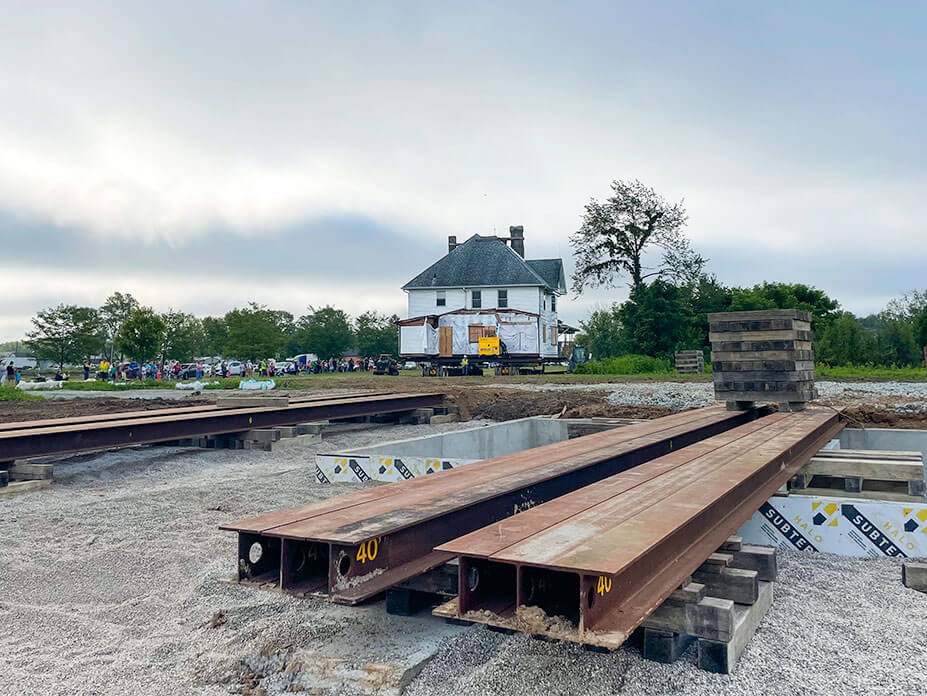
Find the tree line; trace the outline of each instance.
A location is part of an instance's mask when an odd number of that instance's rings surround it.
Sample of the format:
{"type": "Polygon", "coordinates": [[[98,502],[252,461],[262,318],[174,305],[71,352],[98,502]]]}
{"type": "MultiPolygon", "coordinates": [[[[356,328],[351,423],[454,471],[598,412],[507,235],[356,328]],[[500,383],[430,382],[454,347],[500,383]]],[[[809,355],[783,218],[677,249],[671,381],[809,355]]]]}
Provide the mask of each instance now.
{"type": "Polygon", "coordinates": [[[671,204],[639,181],[613,181],[611,196],[602,202],[592,199],[586,207],[581,227],[570,239],[577,266],[572,285],[577,295],[587,287],[612,286],[625,279],[631,289],[628,300],[595,311],[580,324],[582,331],[575,340],[598,359],[637,354],[672,360],[675,350],[700,349],[709,354],[707,314],[714,312],[774,309],[798,309],[811,312],[816,361],[834,366],[855,365],[912,366],[924,363],[927,343],[927,292],[913,291],[889,303],[882,312],[861,318],[841,309],[839,302],[811,285],[767,281],[752,287],[727,287],[705,269],[709,261],[695,252],[683,232],[687,217],[682,202],[671,204]]]}
{"type": "Polygon", "coordinates": [[[377,356],[382,353],[396,354],[398,350],[397,317],[369,311],[353,318],[343,311],[330,306],[313,309],[298,317],[287,311],[273,309],[253,302],[244,307],[232,309],[223,316],[199,317],[172,309],[163,314],[142,305],[130,294],[115,292],[98,308],[62,304],[39,311],[32,321],[33,328],[28,334],[27,345],[37,358],[51,361],[61,368],[100,356],[109,359],[129,359],[141,362],[189,361],[202,356],[220,356],[242,360],[279,359],[303,353],[314,353],[322,359],[338,358],[350,350],[360,356],[377,356]]]}

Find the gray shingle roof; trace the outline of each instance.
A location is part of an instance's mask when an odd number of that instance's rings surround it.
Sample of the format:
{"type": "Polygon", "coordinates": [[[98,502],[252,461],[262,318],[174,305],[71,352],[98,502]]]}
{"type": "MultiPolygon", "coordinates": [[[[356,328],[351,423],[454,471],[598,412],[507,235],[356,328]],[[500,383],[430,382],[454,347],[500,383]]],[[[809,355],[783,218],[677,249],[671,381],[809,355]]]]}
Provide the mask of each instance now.
{"type": "Polygon", "coordinates": [[[526,262],[529,267],[547,283],[547,285],[553,289],[566,290],[562,285],[561,280],[563,272],[563,264],[562,259],[539,259],[537,260],[527,260],[526,262]]]}
{"type": "Polygon", "coordinates": [[[474,235],[404,285],[402,289],[470,287],[519,285],[548,287],[555,291],[559,289],[559,268],[553,279],[553,263],[562,267],[561,260],[525,261],[498,237],[474,235]],[[534,263],[541,264],[544,276],[533,267],[534,263]]]}

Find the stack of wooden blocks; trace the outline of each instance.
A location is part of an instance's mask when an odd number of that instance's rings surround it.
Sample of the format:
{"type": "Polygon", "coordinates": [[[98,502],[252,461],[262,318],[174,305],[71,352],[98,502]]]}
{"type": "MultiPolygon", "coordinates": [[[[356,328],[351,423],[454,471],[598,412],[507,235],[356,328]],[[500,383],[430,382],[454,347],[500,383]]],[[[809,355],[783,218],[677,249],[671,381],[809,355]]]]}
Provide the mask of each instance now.
{"type": "Polygon", "coordinates": [[[675,363],[676,371],[681,374],[699,374],[704,372],[704,356],[701,350],[683,350],[675,352],[675,363]]]}
{"type": "Polygon", "coordinates": [[[814,367],[810,313],[797,310],[764,310],[708,314],[712,352],[711,356],[716,399],[727,403],[730,410],[741,410],[753,407],[757,401],[778,402],[780,410],[797,411],[804,409],[805,403],[818,397],[814,385],[814,367]]]}

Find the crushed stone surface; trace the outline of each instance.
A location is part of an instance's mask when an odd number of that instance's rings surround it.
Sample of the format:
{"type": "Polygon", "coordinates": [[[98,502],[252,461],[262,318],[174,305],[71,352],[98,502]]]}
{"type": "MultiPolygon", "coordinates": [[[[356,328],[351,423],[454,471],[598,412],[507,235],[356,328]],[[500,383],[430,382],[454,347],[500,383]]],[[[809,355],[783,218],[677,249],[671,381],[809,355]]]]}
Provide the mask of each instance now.
{"type": "Polygon", "coordinates": [[[446,640],[407,691],[408,696],[495,696],[593,694],[742,696],[746,694],[777,696],[792,694],[813,696],[835,694],[923,694],[927,667],[927,643],[923,639],[923,627],[927,625],[927,595],[901,586],[899,561],[892,559],[867,559],[782,550],[772,608],[742,656],[734,675],[716,675],[697,668],[695,644],[673,665],[644,661],[636,647],[626,645],[612,653],[589,652],[575,645],[537,640],[519,634],[507,635],[476,627],[446,640]]]}
{"type": "Polygon", "coordinates": [[[270,452],[160,448],[142,448],[68,458],[57,465],[53,488],[0,500],[0,696],[134,694],[280,694],[297,692],[339,694],[369,693],[398,679],[406,665],[426,661],[405,692],[416,696],[555,694],[776,694],[923,694],[927,669],[927,595],[902,587],[899,561],[782,552],[774,606],[731,677],[698,671],[693,650],[672,666],[644,661],[632,646],[605,655],[566,644],[495,633],[480,627],[452,627],[425,613],[412,617],[387,616],[381,602],[353,608],[227,582],[235,573],[235,535],[217,530],[220,524],[354,490],[365,484],[319,484],[314,477],[314,453],[454,430],[479,424],[471,422],[430,426],[388,426],[335,434],[321,442],[270,452]],[[308,675],[328,673],[326,683],[315,683],[308,675]]]}

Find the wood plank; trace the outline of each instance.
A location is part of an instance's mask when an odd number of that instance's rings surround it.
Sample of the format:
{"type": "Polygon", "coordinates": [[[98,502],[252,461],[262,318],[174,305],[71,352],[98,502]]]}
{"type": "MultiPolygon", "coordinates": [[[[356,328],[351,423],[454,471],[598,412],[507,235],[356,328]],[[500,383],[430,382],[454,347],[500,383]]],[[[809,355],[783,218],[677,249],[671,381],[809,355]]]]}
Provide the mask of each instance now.
{"type": "Polygon", "coordinates": [[[751,310],[708,313],[707,318],[709,323],[714,323],[722,321],[753,321],[780,318],[786,318],[801,321],[805,321],[810,322],[812,317],[810,312],[792,309],[773,309],[769,310],[751,310]]]}
{"type": "Polygon", "coordinates": [[[752,331],[709,332],[709,339],[710,343],[741,342],[791,341],[798,342],[809,342],[813,340],[812,332],[808,330],[799,330],[789,329],[787,330],[752,331]]]}
{"type": "Polygon", "coordinates": [[[809,345],[807,349],[771,349],[729,350],[718,349],[712,346],[711,359],[712,364],[717,362],[736,361],[777,361],[781,360],[813,362],[814,358],[813,351],[809,345]]]}
{"type": "Polygon", "coordinates": [[[34,480],[15,482],[11,482],[6,486],[0,488],[0,497],[12,496],[48,487],[52,485],[52,481],[47,479],[41,480],[34,480]]]}
{"type": "Polygon", "coordinates": [[[816,456],[801,472],[807,476],[821,475],[836,476],[849,476],[888,481],[908,481],[924,479],[924,467],[922,461],[907,461],[846,458],[828,458],[816,456]]]}

